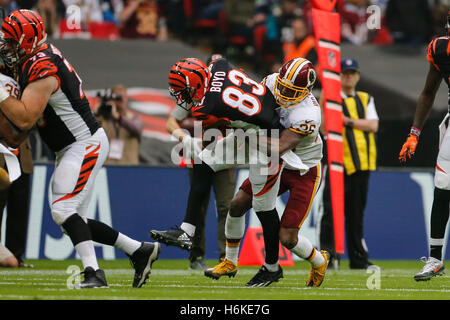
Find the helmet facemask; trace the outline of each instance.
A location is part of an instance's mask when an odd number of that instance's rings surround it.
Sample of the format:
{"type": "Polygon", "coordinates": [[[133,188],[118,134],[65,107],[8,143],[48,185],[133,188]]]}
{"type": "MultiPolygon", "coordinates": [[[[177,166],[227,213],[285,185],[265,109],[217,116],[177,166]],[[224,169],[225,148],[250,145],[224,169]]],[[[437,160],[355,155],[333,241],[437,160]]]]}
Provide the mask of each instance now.
{"type": "Polygon", "coordinates": [[[188,111],[192,108],[190,107],[195,107],[199,102],[200,101],[196,101],[191,97],[193,96],[192,91],[195,89],[188,87],[177,91],[170,87],[169,88],[169,92],[171,96],[175,98],[177,105],[188,111]]]}
{"type": "Polygon", "coordinates": [[[8,68],[12,68],[16,66],[20,61],[20,56],[18,52],[19,48],[18,42],[13,39],[12,39],[1,37],[0,40],[0,56],[3,61],[8,68]]]}
{"type": "Polygon", "coordinates": [[[274,86],[274,93],[277,103],[281,106],[285,107],[289,107],[297,104],[307,97],[311,90],[316,79],[315,71],[311,69],[308,75],[308,85],[305,87],[296,86],[288,81],[281,78],[278,75],[274,86]]]}

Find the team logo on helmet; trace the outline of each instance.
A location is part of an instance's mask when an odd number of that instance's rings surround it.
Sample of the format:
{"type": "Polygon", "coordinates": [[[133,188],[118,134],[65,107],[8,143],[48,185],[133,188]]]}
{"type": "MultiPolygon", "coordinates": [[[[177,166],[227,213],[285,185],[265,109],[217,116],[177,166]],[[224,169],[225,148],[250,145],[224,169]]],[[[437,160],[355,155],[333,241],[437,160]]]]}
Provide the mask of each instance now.
{"type": "Polygon", "coordinates": [[[316,80],[316,73],[312,64],[309,60],[301,58],[297,58],[290,60],[283,64],[276,79],[274,89],[274,95],[278,104],[285,107],[292,106],[302,101],[310,92],[316,80]]]}
{"type": "Polygon", "coordinates": [[[177,101],[178,105],[186,109],[190,109],[192,107],[197,105],[205,95],[210,77],[210,72],[207,66],[200,60],[196,58],[186,58],[173,65],[169,73],[169,92],[177,101]]]}

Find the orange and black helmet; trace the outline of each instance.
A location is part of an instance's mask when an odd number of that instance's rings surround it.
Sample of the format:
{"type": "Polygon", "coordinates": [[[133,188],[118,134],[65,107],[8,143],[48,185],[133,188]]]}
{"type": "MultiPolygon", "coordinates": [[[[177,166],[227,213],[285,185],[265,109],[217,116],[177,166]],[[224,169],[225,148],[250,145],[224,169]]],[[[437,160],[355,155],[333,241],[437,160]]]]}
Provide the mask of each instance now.
{"type": "Polygon", "coordinates": [[[186,109],[189,109],[193,106],[197,105],[205,95],[210,77],[210,72],[207,66],[200,60],[196,58],[186,58],[174,64],[170,70],[168,79],[169,81],[169,93],[177,100],[177,104],[186,109]]]}
{"type": "Polygon", "coordinates": [[[20,58],[31,54],[45,42],[47,38],[47,35],[45,31],[44,21],[40,15],[34,11],[21,9],[13,12],[8,16],[4,20],[1,27],[2,35],[2,43],[7,45],[7,49],[16,53],[16,57],[9,57],[9,63],[17,63],[20,58]],[[18,61],[14,61],[15,58],[18,61]]]}

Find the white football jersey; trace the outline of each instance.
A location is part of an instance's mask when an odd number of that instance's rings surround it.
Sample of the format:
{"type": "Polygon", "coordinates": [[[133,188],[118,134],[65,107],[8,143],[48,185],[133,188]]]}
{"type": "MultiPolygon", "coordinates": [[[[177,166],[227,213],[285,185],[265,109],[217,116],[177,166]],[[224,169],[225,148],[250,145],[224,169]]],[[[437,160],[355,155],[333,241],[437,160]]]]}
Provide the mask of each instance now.
{"type": "MultiPolygon", "coordinates": [[[[321,110],[319,104],[313,95],[310,92],[307,97],[297,104],[289,107],[281,107],[277,109],[281,119],[281,123],[284,127],[304,136],[296,147],[294,152],[302,161],[305,165],[311,168],[320,163],[323,155],[322,151],[323,145],[319,132],[321,121],[321,110]]],[[[278,72],[265,77],[265,84],[274,94],[274,88],[276,79],[278,72]]],[[[286,169],[294,169],[287,164],[286,165],[286,169]]]]}
{"type": "Polygon", "coordinates": [[[19,99],[20,95],[20,87],[18,83],[12,78],[6,75],[0,73],[0,84],[9,94],[9,95],[19,99]]]}

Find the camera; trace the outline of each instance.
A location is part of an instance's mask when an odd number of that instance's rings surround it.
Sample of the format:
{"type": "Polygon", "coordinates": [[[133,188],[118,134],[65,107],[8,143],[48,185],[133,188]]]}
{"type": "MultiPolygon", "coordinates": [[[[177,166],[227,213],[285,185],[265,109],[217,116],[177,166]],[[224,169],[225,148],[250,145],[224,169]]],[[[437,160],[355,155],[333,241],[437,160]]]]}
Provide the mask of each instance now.
{"type": "Polygon", "coordinates": [[[106,92],[98,92],[96,97],[100,98],[100,105],[97,110],[97,115],[102,116],[106,118],[110,118],[112,111],[112,106],[111,102],[114,101],[118,101],[122,100],[122,95],[113,93],[109,90],[104,91],[106,92]]]}

